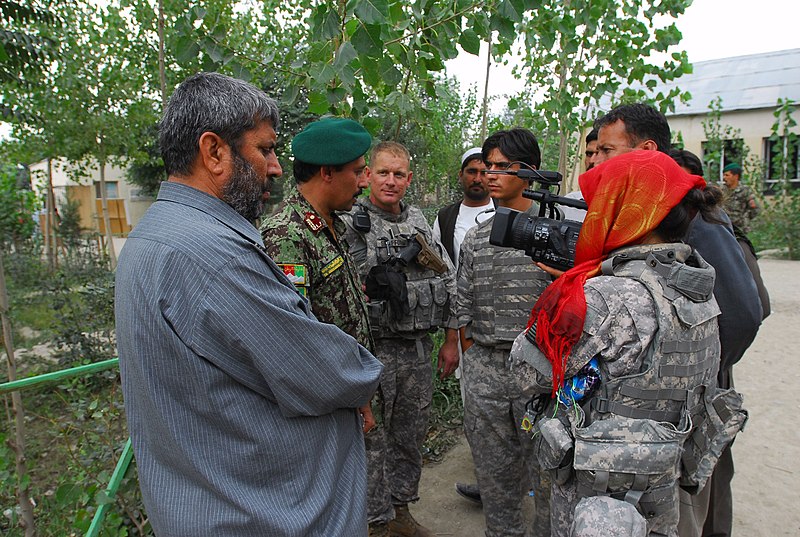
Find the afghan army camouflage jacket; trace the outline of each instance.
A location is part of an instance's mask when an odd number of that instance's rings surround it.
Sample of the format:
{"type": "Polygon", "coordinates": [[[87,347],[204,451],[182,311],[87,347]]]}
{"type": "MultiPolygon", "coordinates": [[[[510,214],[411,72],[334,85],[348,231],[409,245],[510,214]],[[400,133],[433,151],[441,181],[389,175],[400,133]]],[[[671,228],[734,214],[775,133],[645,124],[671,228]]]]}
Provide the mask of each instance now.
{"type": "Polygon", "coordinates": [[[269,254],[295,284],[299,292],[309,299],[314,314],[320,321],[333,324],[352,336],[361,344],[372,351],[374,346],[370,333],[368,315],[359,277],[344,241],[345,225],[337,215],[333,214],[333,224],[335,236],[325,222],[298,190],[293,188],[271,216],[264,219],[261,229],[265,247],[269,254]]]}
{"type": "Polygon", "coordinates": [[[740,183],[735,189],[731,190],[723,186],[724,200],[724,207],[732,223],[746,233],[750,233],[750,221],[758,215],[759,209],[753,193],[750,187],[740,183]]]}

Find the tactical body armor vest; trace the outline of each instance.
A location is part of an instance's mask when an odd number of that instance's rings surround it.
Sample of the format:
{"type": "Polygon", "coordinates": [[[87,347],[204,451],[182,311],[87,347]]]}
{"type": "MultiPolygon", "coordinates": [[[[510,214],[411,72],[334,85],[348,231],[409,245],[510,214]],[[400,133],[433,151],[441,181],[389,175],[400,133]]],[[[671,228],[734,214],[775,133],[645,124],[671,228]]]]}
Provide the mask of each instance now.
{"type": "Polygon", "coordinates": [[[713,269],[686,245],[674,244],[656,250],[638,247],[621,250],[602,264],[602,274],[631,278],[643,284],[653,299],[658,318],[658,330],[637,373],[614,378],[601,360],[602,382],[598,392],[582,408],[576,407],[577,417],[573,422],[574,452],[573,466],[580,496],[608,495],[638,506],[641,513],[658,527],[660,519],[671,525],[677,513],[677,482],[690,489],[703,486],[722,450],[744,424],[746,412],[741,409],[741,399],[736,392],[715,390],[720,348],[716,319],[720,312],[712,293],[714,277],[713,269]],[[666,519],[656,518],[669,513],[666,519]]]}
{"type": "MultiPolygon", "coordinates": [[[[373,334],[376,338],[393,337],[415,338],[445,325],[449,317],[448,296],[445,276],[422,266],[415,259],[405,263],[394,263],[395,267],[406,275],[408,313],[394,312],[388,300],[370,300],[368,306],[373,334]]],[[[357,259],[363,280],[372,266],[387,264],[414,241],[415,234],[421,233],[429,245],[437,249],[440,256],[448,262],[448,268],[452,271],[447,254],[433,239],[431,230],[423,214],[418,208],[404,204],[400,215],[393,215],[381,210],[365,199],[359,199],[355,211],[362,207],[370,213],[370,231],[361,234],[366,245],[366,260],[357,259]]]]}
{"type": "MultiPolygon", "coordinates": [[[[489,242],[493,218],[478,225],[475,231],[475,247],[473,263],[473,295],[472,322],[466,334],[478,343],[489,346],[506,346],[510,348],[515,338],[525,329],[532,309],[539,296],[551,282],[550,276],[534,265],[531,259],[523,251],[511,248],[493,246],[489,242]]],[[[538,209],[534,204],[528,212],[537,215],[538,209]]]]}

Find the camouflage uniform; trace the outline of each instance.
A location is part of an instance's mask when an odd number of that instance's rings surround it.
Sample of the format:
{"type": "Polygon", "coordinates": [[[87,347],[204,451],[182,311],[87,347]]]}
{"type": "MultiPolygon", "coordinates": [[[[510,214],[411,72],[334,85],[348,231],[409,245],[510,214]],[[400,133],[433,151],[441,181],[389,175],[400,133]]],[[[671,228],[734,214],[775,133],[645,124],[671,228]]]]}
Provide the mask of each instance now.
{"type": "MultiPolygon", "coordinates": [[[[581,498],[604,494],[636,505],[646,519],[649,535],[677,536],[678,512],[678,486],[681,469],[681,455],[693,430],[696,409],[704,407],[706,397],[713,393],[719,360],[718,307],[713,297],[714,269],[683,243],[627,247],[612,253],[603,265],[603,275],[588,280],[584,286],[587,308],[583,334],[567,360],[565,378],[573,377],[592,357],[599,357],[601,385],[589,398],[562,410],[561,416],[571,434],[574,456],[566,474],[559,474],[553,486],[551,512],[553,536],[568,536],[577,504],[581,498]]],[[[512,349],[512,359],[539,392],[551,392],[551,365],[541,352],[521,334],[512,349]]],[[[553,406],[542,415],[550,417],[553,406]]]]}
{"type": "Polygon", "coordinates": [[[336,239],[344,236],[346,229],[344,222],[334,214],[333,221],[335,236],[321,217],[296,189],[292,189],[273,215],[264,219],[261,229],[265,247],[269,254],[295,284],[299,292],[310,300],[313,313],[320,321],[336,325],[368,349],[373,350],[374,346],[370,333],[368,317],[361,285],[355,265],[349,255],[346,244],[336,239]]]}
{"type": "Polygon", "coordinates": [[[758,215],[760,210],[756,202],[755,197],[750,187],[740,183],[735,189],[731,190],[726,186],[723,186],[724,204],[724,208],[730,219],[733,225],[738,227],[745,233],[749,233],[751,229],[750,225],[750,221],[758,215]]]}
{"type": "Polygon", "coordinates": [[[368,522],[387,522],[394,518],[394,506],[418,501],[418,486],[422,468],[421,447],[427,433],[433,391],[431,354],[433,346],[430,331],[448,322],[449,327],[456,327],[451,308],[455,301],[455,276],[451,261],[440,243],[433,239],[431,229],[420,210],[402,203],[400,215],[385,212],[363,197],[344,219],[348,226],[346,239],[363,281],[371,268],[380,262],[376,246],[385,238],[420,232],[446,263],[447,271],[442,276],[412,261],[403,271],[406,275],[409,297],[413,302],[410,313],[398,320],[387,314],[388,303],[372,299],[368,304],[371,325],[376,344],[376,355],[385,366],[380,385],[383,396],[383,407],[379,413],[383,424],[366,435],[368,477],[368,522]],[[370,216],[371,230],[364,234],[352,228],[352,215],[365,209],[370,216]]]}
{"type": "MultiPolygon", "coordinates": [[[[520,250],[493,246],[488,242],[492,224],[492,218],[469,230],[462,244],[458,278],[458,324],[475,343],[464,353],[461,365],[465,382],[464,419],[465,433],[472,452],[486,520],[486,537],[526,536],[521,498],[533,487],[536,506],[532,535],[549,537],[549,481],[546,474],[540,475],[529,437],[520,427],[527,403],[534,394],[511,367],[509,352],[515,337],[524,330],[535,301],[551,281],[550,276],[534,265],[531,259],[520,250]]],[[[538,214],[538,207],[534,203],[528,212],[533,215],[538,214]]]]}

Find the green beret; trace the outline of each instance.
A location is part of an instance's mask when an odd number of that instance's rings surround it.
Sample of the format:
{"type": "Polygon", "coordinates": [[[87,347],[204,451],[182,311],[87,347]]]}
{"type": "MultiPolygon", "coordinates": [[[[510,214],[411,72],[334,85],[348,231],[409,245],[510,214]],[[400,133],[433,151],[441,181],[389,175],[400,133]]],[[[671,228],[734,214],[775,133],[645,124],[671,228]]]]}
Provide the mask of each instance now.
{"type": "Polygon", "coordinates": [[[723,172],[730,172],[735,175],[741,175],[743,170],[741,166],[737,163],[730,163],[723,168],[723,172]]]}
{"type": "Polygon", "coordinates": [[[366,153],[371,146],[372,138],[362,125],[352,119],[332,118],[327,118],[309,124],[298,134],[294,138],[291,144],[293,156],[300,161],[308,164],[321,165],[342,165],[355,160],[366,153]]]}

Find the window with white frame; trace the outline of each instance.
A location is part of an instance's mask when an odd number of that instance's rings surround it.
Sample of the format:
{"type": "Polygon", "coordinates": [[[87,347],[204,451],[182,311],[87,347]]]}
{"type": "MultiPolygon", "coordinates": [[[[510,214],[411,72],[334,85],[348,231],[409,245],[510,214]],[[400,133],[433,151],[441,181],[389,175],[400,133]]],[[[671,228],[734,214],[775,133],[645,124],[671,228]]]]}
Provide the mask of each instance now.
{"type": "Polygon", "coordinates": [[[765,166],[765,189],[773,192],[781,182],[788,182],[794,188],[800,187],[800,170],[800,138],[794,134],[789,136],[776,136],[764,139],[764,151],[763,158],[765,166]]]}
{"type": "Polygon", "coordinates": [[[731,139],[724,140],[721,149],[717,150],[713,150],[707,140],[701,143],[703,163],[706,173],[706,177],[718,182],[722,182],[722,171],[727,164],[736,163],[742,165],[742,158],[744,143],[743,139],[731,139]]]}

